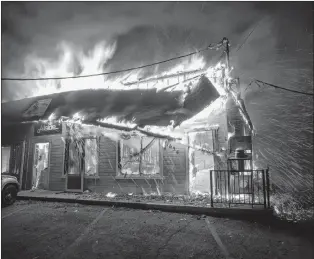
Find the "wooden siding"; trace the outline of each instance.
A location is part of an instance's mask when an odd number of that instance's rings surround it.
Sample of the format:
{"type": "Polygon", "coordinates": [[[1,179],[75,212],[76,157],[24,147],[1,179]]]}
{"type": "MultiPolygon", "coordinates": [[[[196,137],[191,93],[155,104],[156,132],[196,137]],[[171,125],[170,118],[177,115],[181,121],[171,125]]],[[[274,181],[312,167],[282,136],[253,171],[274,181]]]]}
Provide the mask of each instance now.
{"type": "Polygon", "coordinates": [[[177,144],[173,144],[179,152],[179,155],[173,149],[162,150],[163,170],[163,180],[159,179],[126,179],[116,178],[117,172],[117,146],[118,142],[102,136],[99,141],[99,179],[85,179],[85,188],[91,191],[100,192],[129,193],[138,194],[142,193],[163,192],[173,192],[183,194],[187,191],[185,186],[186,182],[186,149],[183,145],[177,144]]]}

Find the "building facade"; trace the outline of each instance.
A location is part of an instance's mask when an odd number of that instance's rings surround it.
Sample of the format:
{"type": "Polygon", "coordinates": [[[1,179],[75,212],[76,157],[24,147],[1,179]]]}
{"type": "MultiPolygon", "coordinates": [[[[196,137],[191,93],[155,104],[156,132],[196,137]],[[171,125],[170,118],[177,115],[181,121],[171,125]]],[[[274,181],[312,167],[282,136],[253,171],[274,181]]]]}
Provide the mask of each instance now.
{"type": "Polygon", "coordinates": [[[243,119],[234,103],[230,101],[225,110],[209,118],[208,124],[216,126],[205,129],[191,131],[186,134],[184,141],[180,143],[173,141],[139,135],[133,132],[129,133],[111,133],[109,129],[92,126],[85,126],[63,122],[18,124],[7,126],[2,126],[2,173],[9,173],[17,176],[24,190],[35,188],[56,191],[81,192],[88,190],[94,192],[105,192],[143,194],[155,193],[160,194],[164,193],[187,194],[198,192],[205,193],[210,191],[210,186],[209,170],[228,169],[228,156],[230,140],[233,137],[245,136],[246,132],[243,119]],[[234,130],[229,128],[233,124],[234,130]]]}

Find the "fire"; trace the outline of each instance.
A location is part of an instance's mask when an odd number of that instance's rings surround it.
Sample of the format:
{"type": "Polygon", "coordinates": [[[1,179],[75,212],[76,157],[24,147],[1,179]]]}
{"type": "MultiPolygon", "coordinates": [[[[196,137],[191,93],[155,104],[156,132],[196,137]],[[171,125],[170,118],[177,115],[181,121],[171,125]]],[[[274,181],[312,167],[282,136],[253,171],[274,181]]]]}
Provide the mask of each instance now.
{"type": "Polygon", "coordinates": [[[206,76],[210,79],[212,83],[215,87],[219,94],[222,96],[227,94],[225,83],[223,80],[230,80],[229,74],[230,72],[223,63],[219,62],[216,66],[212,67],[209,67],[206,71],[206,76]]]}
{"type": "MultiPolygon", "coordinates": [[[[139,69],[125,73],[120,73],[114,78],[110,78],[106,75],[102,75],[90,77],[72,78],[59,80],[55,79],[49,80],[40,80],[23,83],[33,87],[35,85],[36,89],[30,96],[39,96],[68,91],[73,91],[87,89],[103,89],[120,90],[143,89],[152,89],[150,88],[161,89],[167,83],[163,80],[158,81],[157,77],[170,76],[167,80],[168,84],[173,84],[182,83],[186,77],[177,75],[189,71],[193,71],[201,75],[205,70],[206,63],[203,56],[198,54],[188,59],[184,59],[178,64],[171,68],[167,71],[146,79],[152,79],[152,82],[141,84],[139,79],[144,72],[144,69],[139,69]],[[129,86],[125,84],[132,82],[129,86]]],[[[63,42],[56,47],[59,52],[58,58],[55,61],[47,58],[40,57],[34,53],[29,54],[25,60],[25,78],[47,78],[70,77],[83,76],[93,74],[102,74],[105,70],[109,71],[110,63],[109,61],[113,56],[116,50],[116,43],[110,44],[106,42],[101,42],[97,44],[87,53],[72,44],[67,42],[63,42]]],[[[175,90],[183,90],[183,84],[175,90]]]]}
{"type": "Polygon", "coordinates": [[[110,192],[108,193],[107,193],[106,197],[111,198],[113,198],[117,196],[117,194],[115,193],[110,192]]]}
{"type": "Polygon", "coordinates": [[[199,55],[198,55],[191,57],[191,60],[187,60],[178,65],[166,72],[161,75],[163,76],[171,74],[174,74],[186,71],[197,70],[202,70],[205,66],[206,64],[203,57],[199,55]]]}
{"type": "MultiPolygon", "coordinates": [[[[221,96],[218,98],[208,106],[206,107],[201,111],[197,114],[191,118],[185,121],[181,124],[183,128],[187,129],[188,130],[192,128],[195,129],[195,125],[199,124],[203,124],[204,120],[207,123],[209,116],[216,112],[220,112],[225,110],[227,100],[226,96],[221,96]]],[[[211,125],[207,125],[205,126],[209,126],[211,125]]]]}
{"type": "Polygon", "coordinates": [[[174,139],[182,139],[184,136],[184,132],[181,131],[180,128],[173,129],[172,125],[170,125],[166,127],[154,126],[145,126],[144,129],[146,131],[156,134],[170,137],[174,139]]]}
{"type": "Polygon", "coordinates": [[[102,119],[98,120],[98,122],[109,124],[117,126],[121,126],[129,128],[133,128],[137,126],[137,124],[135,122],[135,118],[132,119],[132,121],[120,120],[116,117],[112,116],[113,117],[109,117],[102,119]]]}
{"type": "MultiPolygon", "coordinates": [[[[86,54],[81,50],[77,49],[66,42],[62,42],[57,48],[60,52],[59,58],[54,62],[50,60],[39,57],[35,54],[31,54],[25,59],[26,77],[48,77],[68,77],[102,72],[102,66],[113,56],[116,46],[115,44],[110,45],[105,42],[101,42],[94,47],[90,52],[86,54]]],[[[33,95],[36,96],[45,95],[59,92],[86,89],[90,88],[93,89],[105,87],[104,81],[104,77],[100,76],[96,77],[82,78],[77,79],[55,80],[44,80],[32,82],[36,84],[37,88],[33,95]]]]}
{"type": "Polygon", "coordinates": [[[55,118],[55,114],[54,113],[50,113],[52,114],[48,117],[48,121],[50,121],[50,122],[54,120],[55,118]]]}
{"type": "MultiPolygon", "coordinates": [[[[216,101],[207,107],[190,121],[197,121],[199,117],[209,116],[213,111],[224,109],[226,99],[224,99],[228,93],[228,84],[232,79],[230,75],[231,70],[224,63],[220,62],[217,65],[206,68],[206,63],[203,56],[199,54],[187,59],[183,59],[182,62],[171,68],[167,71],[153,77],[147,78],[143,80],[139,80],[140,76],[145,72],[144,69],[135,70],[128,73],[117,74],[116,78],[112,79],[105,75],[59,80],[44,80],[32,81],[32,84],[36,84],[37,88],[32,96],[38,96],[61,92],[88,89],[103,89],[120,90],[143,89],[152,89],[169,91],[178,90],[184,91],[186,84],[198,79],[197,77],[205,74],[221,96],[216,101]]],[[[116,50],[116,43],[110,44],[106,42],[101,42],[97,44],[87,53],[66,42],[62,42],[58,47],[60,54],[57,60],[53,61],[30,54],[26,59],[26,77],[52,78],[57,77],[72,77],[103,73],[104,67],[109,68],[109,61],[113,56],[116,50]]],[[[134,120],[130,122],[124,121],[119,121],[118,118],[110,117],[98,121],[100,122],[118,126],[133,128],[137,126],[134,120]]],[[[77,121],[78,120],[83,121],[85,117],[81,114],[75,114],[71,120],[77,121]]],[[[231,93],[239,106],[241,103],[235,94],[232,90],[231,93]]],[[[247,116],[240,111],[247,124],[249,124],[247,116]]],[[[48,120],[52,120],[54,115],[51,115],[48,120]]],[[[169,131],[167,134],[171,135],[169,131]]]]}
{"type": "Polygon", "coordinates": [[[76,121],[84,120],[84,116],[78,112],[73,115],[72,119],[76,121]]]}

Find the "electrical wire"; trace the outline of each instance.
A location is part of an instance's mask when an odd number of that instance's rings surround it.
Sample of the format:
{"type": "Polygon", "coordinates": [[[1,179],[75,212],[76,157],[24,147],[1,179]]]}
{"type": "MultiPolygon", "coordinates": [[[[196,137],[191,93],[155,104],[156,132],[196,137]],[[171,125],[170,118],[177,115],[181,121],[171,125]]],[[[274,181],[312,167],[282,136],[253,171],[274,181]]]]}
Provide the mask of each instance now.
{"type": "Polygon", "coordinates": [[[252,81],[251,81],[249,85],[248,86],[252,84],[254,82],[259,86],[261,86],[257,83],[262,83],[260,84],[271,86],[275,88],[280,89],[291,92],[305,95],[314,96],[314,93],[311,93],[303,92],[295,90],[289,89],[282,87],[269,83],[256,79],[252,81]]]}
{"type": "Polygon", "coordinates": [[[240,46],[236,49],[236,53],[237,52],[241,49],[248,39],[252,34],[261,22],[260,20],[253,28],[246,38],[244,40],[240,46]]]}
{"type": "Polygon", "coordinates": [[[136,67],[108,72],[99,73],[95,74],[82,75],[76,76],[58,77],[54,77],[34,78],[1,78],[2,81],[29,81],[50,80],[55,80],[74,79],[83,78],[100,76],[104,75],[115,74],[125,72],[127,72],[140,69],[157,65],[183,58],[197,54],[211,49],[217,48],[217,49],[221,47],[222,45],[222,41],[216,44],[211,44],[207,47],[200,50],[197,50],[191,53],[179,56],[165,60],[145,65],[136,67]]]}

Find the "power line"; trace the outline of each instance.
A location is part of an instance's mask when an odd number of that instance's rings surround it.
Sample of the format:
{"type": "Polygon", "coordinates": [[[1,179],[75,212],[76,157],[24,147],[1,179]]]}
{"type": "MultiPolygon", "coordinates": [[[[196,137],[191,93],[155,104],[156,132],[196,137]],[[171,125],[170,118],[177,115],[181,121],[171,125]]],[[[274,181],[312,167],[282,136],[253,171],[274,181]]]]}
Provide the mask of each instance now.
{"type": "Polygon", "coordinates": [[[100,76],[104,75],[115,74],[125,72],[127,72],[140,69],[157,65],[179,59],[197,54],[205,51],[208,50],[216,48],[218,49],[222,46],[222,42],[220,42],[216,44],[211,44],[207,47],[200,50],[197,50],[191,53],[179,56],[165,60],[145,65],[136,67],[108,72],[99,73],[95,74],[81,75],[77,76],[57,77],[34,78],[1,78],[2,81],[30,81],[49,80],[57,80],[70,79],[74,79],[92,77],[100,76]]]}
{"type": "Polygon", "coordinates": [[[237,52],[241,49],[248,39],[258,26],[260,24],[261,20],[253,27],[253,28],[246,38],[244,40],[240,46],[236,49],[236,53],[237,52]]]}
{"type": "Polygon", "coordinates": [[[294,90],[290,89],[289,89],[282,87],[269,83],[259,80],[256,79],[252,81],[249,85],[253,82],[257,83],[257,86],[259,82],[260,83],[264,85],[268,85],[278,89],[280,89],[291,92],[301,94],[312,96],[314,96],[314,93],[308,93],[294,90]]]}

